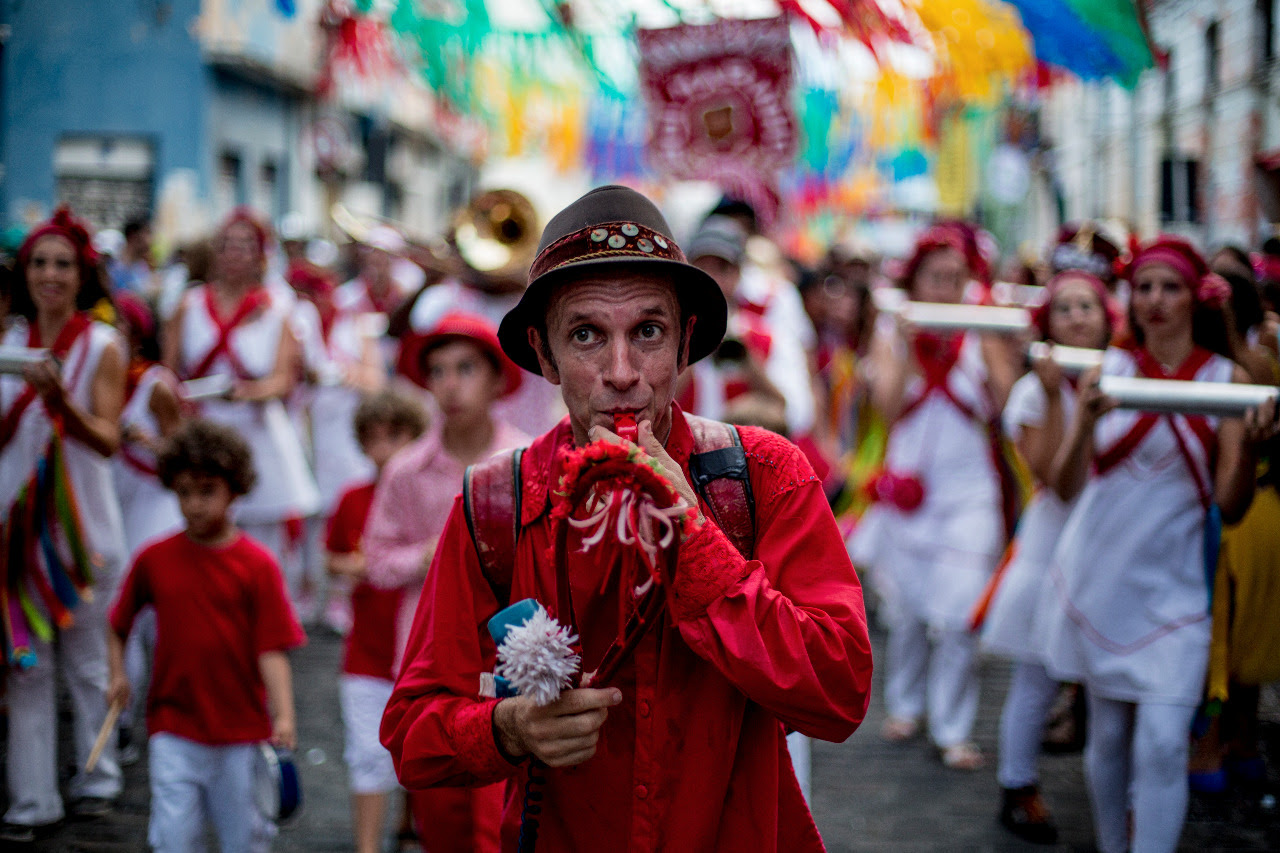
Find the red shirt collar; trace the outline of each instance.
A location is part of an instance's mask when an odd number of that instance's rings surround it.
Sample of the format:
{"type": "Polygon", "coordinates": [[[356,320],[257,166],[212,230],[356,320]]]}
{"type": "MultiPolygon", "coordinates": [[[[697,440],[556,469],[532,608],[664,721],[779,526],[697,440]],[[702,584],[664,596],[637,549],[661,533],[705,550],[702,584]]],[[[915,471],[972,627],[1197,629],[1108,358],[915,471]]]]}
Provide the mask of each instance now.
{"type": "MultiPolygon", "coordinates": [[[[522,457],[521,464],[522,493],[521,508],[521,525],[526,526],[534,522],[548,510],[550,491],[558,486],[562,471],[563,452],[573,448],[573,437],[569,419],[567,415],[556,426],[533,441],[522,457]]],[[[693,450],[693,437],[683,412],[677,404],[672,403],[672,429],[665,446],[669,454],[687,471],[689,457],[693,450]]]]}

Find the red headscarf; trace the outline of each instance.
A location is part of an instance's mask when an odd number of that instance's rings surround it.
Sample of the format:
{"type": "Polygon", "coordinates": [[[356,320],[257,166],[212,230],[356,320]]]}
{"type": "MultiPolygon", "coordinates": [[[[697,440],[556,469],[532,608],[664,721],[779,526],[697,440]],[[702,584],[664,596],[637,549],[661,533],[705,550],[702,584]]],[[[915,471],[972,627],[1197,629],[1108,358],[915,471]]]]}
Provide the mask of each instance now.
{"type": "Polygon", "coordinates": [[[239,206],[232,211],[224,221],[219,230],[219,238],[224,237],[228,229],[234,224],[242,223],[252,227],[260,255],[265,255],[271,239],[270,231],[258,216],[248,206],[239,206]]]}
{"type": "Polygon", "coordinates": [[[957,251],[963,255],[970,267],[970,273],[974,272],[964,238],[958,229],[950,226],[932,226],[917,241],[912,253],[902,267],[901,286],[909,292],[924,260],[933,253],[946,249],[957,251]]]}
{"type": "Polygon", "coordinates": [[[1046,285],[1046,299],[1032,312],[1032,321],[1038,330],[1042,340],[1048,340],[1050,336],[1050,319],[1053,302],[1064,285],[1070,281],[1082,281],[1088,284],[1097,295],[1106,314],[1110,333],[1113,338],[1124,325],[1123,315],[1101,279],[1094,275],[1079,269],[1069,269],[1056,274],[1046,285]]]}
{"type": "Polygon", "coordinates": [[[155,333],[155,320],[150,309],[142,299],[127,291],[116,292],[113,298],[118,314],[128,323],[131,330],[143,338],[147,338],[155,333]]]}
{"type": "Polygon", "coordinates": [[[1221,277],[1211,271],[1205,258],[1187,241],[1175,236],[1162,235],[1151,242],[1138,248],[1128,266],[1126,277],[1132,282],[1140,268],[1151,263],[1161,263],[1174,270],[1190,288],[1197,306],[1202,305],[1212,308],[1221,308],[1231,296],[1231,286],[1221,277]]]}
{"type": "Polygon", "coordinates": [[[78,262],[82,268],[90,268],[97,264],[98,255],[93,247],[89,233],[83,224],[73,216],[68,206],[64,205],[59,207],[48,221],[39,225],[28,234],[19,248],[17,258],[20,266],[25,266],[36,243],[44,237],[52,235],[61,237],[71,243],[76,253],[78,262]]]}

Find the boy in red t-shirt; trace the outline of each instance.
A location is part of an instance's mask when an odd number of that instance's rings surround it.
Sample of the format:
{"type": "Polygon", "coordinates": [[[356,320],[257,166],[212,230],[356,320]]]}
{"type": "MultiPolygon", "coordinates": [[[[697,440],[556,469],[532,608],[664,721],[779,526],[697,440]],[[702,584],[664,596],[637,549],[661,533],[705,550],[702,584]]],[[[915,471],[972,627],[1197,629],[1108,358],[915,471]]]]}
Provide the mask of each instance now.
{"type": "Polygon", "coordinates": [[[108,634],[110,673],[109,702],[127,703],[130,687],[123,665],[125,640],[140,609],[150,604],[156,613],[157,639],[147,710],[151,796],[149,842],[158,853],[198,849],[208,822],[214,826],[222,850],[266,851],[276,827],[259,812],[254,799],[254,762],[262,740],[287,749],[296,745],[296,721],[288,650],[303,645],[306,639],[289,602],[278,563],[267,549],[240,531],[229,518],[230,504],[251,489],[255,476],[249,447],[233,429],[199,419],[185,424],[167,441],[157,459],[160,481],[177,495],[186,529],[143,549],[135,559],[111,611],[108,634]]]}
{"type": "MultiPolygon", "coordinates": [[[[341,496],[329,524],[326,543],[328,572],[352,580],[352,627],[347,636],[340,683],[340,694],[345,732],[344,758],[348,766],[357,853],[378,853],[389,793],[399,788],[391,756],[378,740],[380,720],[393,687],[392,671],[396,650],[395,626],[403,592],[398,589],[380,589],[369,584],[361,543],[377,480],[349,487],[341,496]]],[[[418,438],[425,429],[426,415],[421,403],[398,392],[385,391],[362,400],[353,419],[357,440],[379,475],[395,453],[418,438]]]]}

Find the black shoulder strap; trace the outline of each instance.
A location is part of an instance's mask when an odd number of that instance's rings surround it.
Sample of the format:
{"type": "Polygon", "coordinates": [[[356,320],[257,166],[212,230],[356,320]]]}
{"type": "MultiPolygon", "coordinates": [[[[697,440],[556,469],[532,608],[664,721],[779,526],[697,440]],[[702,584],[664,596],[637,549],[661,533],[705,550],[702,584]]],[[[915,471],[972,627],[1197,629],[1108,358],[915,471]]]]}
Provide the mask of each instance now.
{"type": "Polygon", "coordinates": [[[711,510],[712,518],[744,558],[753,559],[756,539],[755,509],[746,456],[736,427],[716,421],[686,415],[694,440],[694,450],[689,459],[690,474],[698,494],[711,510]]]}

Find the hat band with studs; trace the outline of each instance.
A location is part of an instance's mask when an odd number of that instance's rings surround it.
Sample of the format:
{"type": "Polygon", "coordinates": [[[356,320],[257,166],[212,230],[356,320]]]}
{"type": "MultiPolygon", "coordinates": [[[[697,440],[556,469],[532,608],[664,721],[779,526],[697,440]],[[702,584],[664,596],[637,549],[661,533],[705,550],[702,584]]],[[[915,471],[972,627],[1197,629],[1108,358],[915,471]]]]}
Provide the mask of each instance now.
{"type": "Polygon", "coordinates": [[[673,240],[650,228],[634,222],[615,222],[594,225],[566,235],[543,250],[531,265],[529,276],[531,282],[545,274],[563,266],[589,261],[616,258],[659,259],[686,263],[686,256],[673,240]]]}

